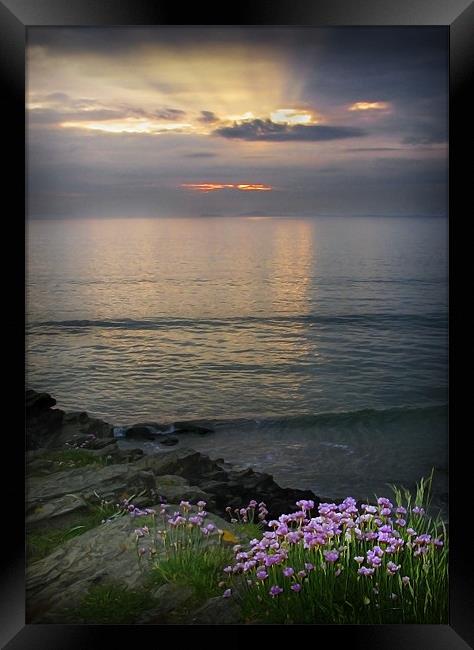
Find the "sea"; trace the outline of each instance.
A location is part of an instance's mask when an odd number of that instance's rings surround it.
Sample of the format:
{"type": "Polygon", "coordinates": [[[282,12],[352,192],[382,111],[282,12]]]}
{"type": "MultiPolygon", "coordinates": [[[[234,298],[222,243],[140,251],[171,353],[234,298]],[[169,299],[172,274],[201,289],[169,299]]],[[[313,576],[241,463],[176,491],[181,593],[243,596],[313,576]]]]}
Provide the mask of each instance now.
{"type": "MultiPolygon", "coordinates": [[[[202,420],[215,430],[207,436],[188,435],[179,443],[242,466],[271,473],[280,485],[311,489],[325,498],[390,496],[392,483],[411,489],[434,469],[433,502],[446,512],[448,492],[448,220],[440,217],[264,217],[130,218],[49,219],[31,220],[27,222],[26,371],[28,387],[53,394],[62,410],[85,410],[118,426],[147,421],[202,420]]],[[[148,453],[160,449],[158,443],[140,443],[148,453]]]]}

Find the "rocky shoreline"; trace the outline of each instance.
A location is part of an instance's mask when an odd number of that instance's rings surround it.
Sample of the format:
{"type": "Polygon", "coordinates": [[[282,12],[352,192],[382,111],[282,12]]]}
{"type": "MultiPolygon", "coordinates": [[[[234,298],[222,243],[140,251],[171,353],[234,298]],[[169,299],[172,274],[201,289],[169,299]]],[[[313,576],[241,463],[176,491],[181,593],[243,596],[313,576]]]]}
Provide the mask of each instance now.
{"type": "MultiPolygon", "coordinates": [[[[75,606],[92,586],[110,581],[128,588],[137,588],[144,579],[138,565],[133,531],[136,526],[129,516],[113,518],[104,525],[99,518],[95,527],[90,524],[90,512],[97,512],[105,504],[133,503],[140,507],[152,507],[161,503],[178,504],[182,501],[205,501],[209,516],[220,529],[232,530],[227,510],[245,507],[253,499],[267,504],[270,519],[297,510],[296,501],[309,498],[317,504],[321,501],[312,491],[280,487],[269,474],[248,469],[240,470],[222,459],[213,459],[181,444],[172,449],[168,447],[182,442],[181,434],[192,433],[206,435],[211,431],[197,423],[175,423],[172,440],[156,423],[139,424],[129,428],[129,438],[154,435],[166,444],[162,452],[147,455],[140,449],[120,449],[111,424],[89,416],[86,412],[67,413],[55,407],[57,401],[50,395],[29,390],[26,394],[26,473],[27,477],[26,510],[27,539],[41,539],[45,532],[85,529],[82,533],[59,544],[50,552],[42,551],[40,558],[30,557],[27,566],[27,602],[28,622],[59,622],[60,613],[75,606]]],[[[172,617],[170,588],[179,602],[184,593],[167,584],[167,589],[153,597],[154,611],[147,613],[146,622],[169,622],[172,617]]],[[[220,623],[227,616],[215,602],[207,608],[220,620],[213,621],[201,611],[199,621],[220,623]]],[[[192,612],[185,610],[188,622],[192,622],[192,612]]],[[[235,529],[230,537],[239,538],[235,529]]]]}

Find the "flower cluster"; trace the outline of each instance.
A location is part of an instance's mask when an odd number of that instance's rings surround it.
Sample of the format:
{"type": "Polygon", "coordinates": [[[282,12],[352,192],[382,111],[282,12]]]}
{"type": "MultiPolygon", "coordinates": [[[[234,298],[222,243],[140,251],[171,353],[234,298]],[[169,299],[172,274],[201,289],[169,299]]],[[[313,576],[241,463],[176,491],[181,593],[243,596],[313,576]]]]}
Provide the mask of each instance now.
{"type": "Polygon", "coordinates": [[[255,515],[257,515],[257,522],[263,525],[267,524],[266,518],[268,514],[267,506],[264,502],[257,503],[255,500],[251,500],[247,507],[235,508],[233,509],[229,506],[225,509],[230,518],[231,523],[235,524],[238,523],[246,524],[255,522],[255,515]]]}
{"type": "MultiPolygon", "coordinates": [[[[149,549],[150,555],[154,555],[157,551],[156,542],[159,537],[165,547],[169,546],[175,549],[189,547],[200,543],[200,541],[211,536],[218,536],[221,540],[225,531],[219,530],[215,524],[206,520],[208,514],[205,508],[207,502],[199,501],[195,507],[189,501],[180,501],[179,510],[170,513],[168,504],[161,503],[158,513],[154,509],[148,508],[141,509],[131,504],[127,504],[128,513],[133,518],[151,516],[154,523],[151,528],[146,525],[135,529],[134,533],[137,543],[142,538],[149,535],[152,539],[152,545],[149,549]],[[157,514],[161,515],[161,526],[157,526],[157,514]]],[[[145,554],[145,548],[137,548],[139,557],[145,554]]]]}
{"type": "Polygon", "coordinates": [[[235,561],[223,570],[229,576],[244,575],[249,585],[265,592],[273,599],[283,593],[300,593],[315,576],[332,574],[336,580],[343,571],[353,572],[358,581],[384,574],[388,578],[400,575],[400,585],[407,586],[410,582],[410,577],[401,575],[404,558],[412,554],[416,559],[442,547],[443,541],[428,534],[419,534],[411,528],[406,529],[407,521],[417,521],[425,515],[423,509],[417,506],[408,510],[401,506],[395,506],[389,499],[379,498],[376,505],[362,503],[359,508],[354,498],[349,497],[340,503],[320,503],[316,517],[311,515],[315,504],[311,501],[301,500],[296,503],[299,510],[290,514],[282,514],[278,519],[268,522],[269,530],[265,531],[260,539],[251,540],[248,550],[243,550],[241,546],[234,547],[235,561]]]}

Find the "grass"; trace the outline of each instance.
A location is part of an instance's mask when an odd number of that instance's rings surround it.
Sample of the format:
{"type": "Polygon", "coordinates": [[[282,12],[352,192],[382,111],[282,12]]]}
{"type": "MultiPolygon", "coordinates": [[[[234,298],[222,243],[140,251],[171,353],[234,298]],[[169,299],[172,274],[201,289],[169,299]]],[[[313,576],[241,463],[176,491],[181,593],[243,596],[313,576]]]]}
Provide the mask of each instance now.
{"type": "Polygon", "coordinates": [[[29,531],[26,536],[26,552],[29,563],[42,559],[50,554],[60,546],[71,539],[76,537],[98,526],[106,519],[114,517],[122,514],[116,507],[111,504],[103,502],[96,505],[90,504],[87,510],[77,515],[73,520],[69,519],[67,525],[59,528],[40,528],[29,531]]]}
{"type": "Polygon", "coordinates": [[[134,624],[144,612],[154,607],[155,602],[147,590],[133,590],[117,584],[109,584],[107,585],[99,585],[91,587],[76,609],[72,612],[65,612],[65,617],[73,615],[74,619],[85,623],[104,624],[134,624]]]}
{"type": "Polygon", "coordinates": [[[65,469],[73,469],[93,465],[104,466],[109,463],[107,456],[99,456],[85,450],[77,449],[68,449],[66,450],[51,451],[42,454],[41,459],[51,461],[53,464],[51,471],[61,471],[65,469]]]}
{"type": "Polygon", "coordinates": [[[246,523],[238,522],[240,523],[234,524],[234,528],[237,534],[244,543],[248,543],[249,541],[255,538],[260,538],[262,534],[263,528],[262,524],[258,523],[250,522],[246,523]]]}
{"type": "Polygon", "coordinates": [[[230,548],[225,546],[219,546],[195,549],[191,546],[187,549],[183,549],[175,553],[170,553],[162,559],[156,560],[152,569],[150,577],[155,584],[173,583],[191,586],[201,601],[222,593],[219,583],[222,579],[222,570],[225,565],[230,563],[232,559],[232,552],[230,548]]]}
{"type": "MultiPolygon", "coordinates": [[[[222,568],[232,560],[232,549],[225,540],[227,535],[233,544],[239,540],[228,530],[218,530],[212,523],[212,533],[203,534],[199,525],[190,523],[188,517],[192,518],[192,511],[186,506],[183,513],[181,525],[173,526],[166,522],[166,516],[162,516],[161,520],[154,515],[139,518],[141,528],[147,530],[152,539],[152,548],[156,551],[149,566],[148,583],[153,585],[169,583],[186,585],[192,588],[199,602],[220,593],[219,583],[222,579],[222,568]]],[[[137,553],[140,558],[139,548],[140,543],[137,538],[137,553]]],[[[201,519],[203,526],[205,517],[201,519]]]]}

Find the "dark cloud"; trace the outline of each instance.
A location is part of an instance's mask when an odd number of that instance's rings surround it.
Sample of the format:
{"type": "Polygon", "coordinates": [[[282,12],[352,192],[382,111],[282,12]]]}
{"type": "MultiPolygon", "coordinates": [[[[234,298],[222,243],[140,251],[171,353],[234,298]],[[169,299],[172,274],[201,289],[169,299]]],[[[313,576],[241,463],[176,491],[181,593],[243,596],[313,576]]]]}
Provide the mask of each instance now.
{"type": "Polygon", "coordinates": [[[273,142],[294,141],[324,141],[365,136],[366,132],[360,128],[340,126],[312,125],[298,125],[278,124],[268,120],[256,119],[239,123],[234,123],[234,126],[220,128],[213,131],[214,134],[227,138],[241,139],[252,141],[269,141],[273,142]]]}
{"type": "Polygon", "coordinates": [[[73,100],[67,95],[60,93],[53,93],[44,97],[43,101],[47,101],[53,105],[49,108],[33,109],[28,112],[28,119],[30,124],[57,124],[63,122],[79,122],[102,121],[131,118],[140,118],[169,121],[176,121],[183,118],[186,114],[184,110],[165,107],[152,111],[148,111],[129,105],[121,104],[115,108],[101,108],[96,101],[87,99],[73,100]]]}
{"type": "Polygon", "coordinates": [[[272,26],[256,27],[216,26],[168,27],[68,27],[56,28],[33,26],[28,29],[28,46],[40,46],[59,53],[102,53],[106,55],[134,51],[139,48],[162,44],[179,49],[187,47],[210,47],[223,45],[262,46],[266,48],[282,49],[291,56],[299,56],[301,52],[310,57],[327,53],[334,61],[359,63],[371,66],[375,64],[374,51],[380,60],[398,65],[402,62],[416,63],[422,56],[425,61],[440,54],[440,48],[447,47],[448,30],[447,26],[435,27],[396,27],[388,26],[347,28],[343,27],[286,27],[272,26]]]}
{"type": "Polygon", "coordinates": [[[168,108],[164,108],[153,112],[152,115],[158,119],[169,120],[171,121],[181,119],[186,115],[186,112],[180,109],[168,108]]]}
{"type": "Polygon", "coordinates": [[[207,110],[201,110],[201,116],[197,120],[203,123],[214,123],[219,121],[219,119],[215,113],[211,111],[207,110]]]}
{"type": "Polygon", "coordinates": [[[37,109],[29,112],[28,117],[29,124],[36,124],[51,125],[64,122],[95,121],[106,121],[112,119],[123,118],[123,114],[117,111],[104,109],[72,112],[68,111],[61,111],[54,109],[37,109]]]}
{"type": "Polygon", "coordinates": [[[44,97],[45,100],[51,102],[68,102],[70,101],[70,97],[66,93],[58,92],[53,92],[55,93],[50,93],[44,97]]]}
{"type": "Polygon", "coordinates": [[[157,119],[168,121],[175,121],[183,118],[187,114],[184,110],[166,107],[156,109],[152,111],[148,111],[132,106],[125,104],[121,104],[119,108],[121,112],[120,117],[139,117],[157,119]]]}

